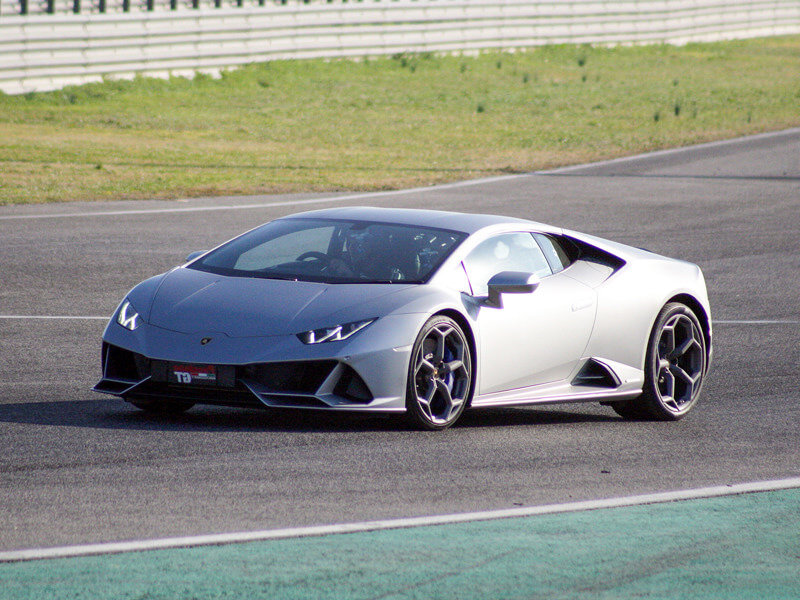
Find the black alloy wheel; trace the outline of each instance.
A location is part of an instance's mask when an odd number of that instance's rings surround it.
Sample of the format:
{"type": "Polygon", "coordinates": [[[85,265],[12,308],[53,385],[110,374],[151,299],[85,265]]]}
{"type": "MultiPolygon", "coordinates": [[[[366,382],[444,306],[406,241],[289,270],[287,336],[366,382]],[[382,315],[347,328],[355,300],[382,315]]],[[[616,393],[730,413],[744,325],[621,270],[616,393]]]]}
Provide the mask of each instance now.
{"type": "Polygon", "coordinates": [[[690,308],[682,303],[673,302],[667,304],[658,315],[650,336],[645,363],[645,379],[642,395],[633,401],[611,403],[612,408],[623,417],[633,419],[678,420],[687,414],[697,402],[701,391],[707,365],[707,353],[705,336],[698,318],[690,308]]]}
{"type": "Polygon", "coordinates": [[[468,341],[460,326],[451,318],[441,315],[436,315],[429,319],[421,329],[413,346],[408,377],[406,400],[407,414],[415,426],[430,430],[442,430],[452,425],[459,417],[467,405],[472,385],[472,360],[468,341]]]}

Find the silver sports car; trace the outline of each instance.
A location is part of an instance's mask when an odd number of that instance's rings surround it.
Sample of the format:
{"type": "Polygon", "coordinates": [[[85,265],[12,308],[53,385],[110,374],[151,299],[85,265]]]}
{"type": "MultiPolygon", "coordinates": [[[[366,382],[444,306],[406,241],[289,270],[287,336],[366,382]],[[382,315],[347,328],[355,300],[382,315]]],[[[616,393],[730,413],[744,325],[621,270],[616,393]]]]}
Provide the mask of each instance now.
{"type": "Polygon", "coordinates": [[[279,407],[406,414],[418,427],[446,429],[468,408],[563,402],[596,401],[608,405],[623,417],[674,420],[683,417],[697,401],[711,361],[712,335],[709,305],[703,274],[698,266],[585,234],[509,217],[429,211],[362,207],[329,209],[288,216],[258,227],[207,252],[190,255],[186,264],[137,284],[120,304],[102,336],[102,377],[94,390],[122,397],[143,411],[181,412],[198,403],[245,407],[279,407]]]}

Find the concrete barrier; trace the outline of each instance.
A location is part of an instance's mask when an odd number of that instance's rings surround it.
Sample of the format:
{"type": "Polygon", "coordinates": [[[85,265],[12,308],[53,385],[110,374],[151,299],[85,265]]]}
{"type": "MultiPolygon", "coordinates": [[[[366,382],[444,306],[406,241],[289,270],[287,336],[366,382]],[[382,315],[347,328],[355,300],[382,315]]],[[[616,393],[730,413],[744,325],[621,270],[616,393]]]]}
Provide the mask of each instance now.
{"type": "Polygon", "coordinates": [[[141,11],[141,0],[128,12],[93,12],[17,15],[6,12],[10,0],[0,0],[0,90],[10,93],[47,90],[113,76],[188,74],[196,70],[210,70],[275,59],[321,57],[350,57],[411,52],[447,52],[521,48],[554,43],[586,43],[603,44],[705,41],[800,33],[800,0],[634,0],[609,2],[600,0],[550,1],[528,0],[388,0],[348,3],[237,5],[223,1],[219,9],[205,1],[194,9],[190,0],[184,0],[171,9],[169,1],[159,0],[152,11],[141,11]]]}

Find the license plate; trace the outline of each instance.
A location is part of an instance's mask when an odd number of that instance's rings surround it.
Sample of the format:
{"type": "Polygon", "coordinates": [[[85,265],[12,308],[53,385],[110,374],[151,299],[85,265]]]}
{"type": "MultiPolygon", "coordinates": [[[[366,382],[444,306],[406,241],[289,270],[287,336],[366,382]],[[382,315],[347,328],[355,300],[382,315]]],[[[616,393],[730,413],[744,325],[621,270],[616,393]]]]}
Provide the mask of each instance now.
{"type": "Polygon", "coordinates": [[[216,385],[217,381],[217,374],[215,365],[197,365],[175,364],[171,366],[170,374],[170,378],[174,383],[185,384],[196,384],[216,385]]]}

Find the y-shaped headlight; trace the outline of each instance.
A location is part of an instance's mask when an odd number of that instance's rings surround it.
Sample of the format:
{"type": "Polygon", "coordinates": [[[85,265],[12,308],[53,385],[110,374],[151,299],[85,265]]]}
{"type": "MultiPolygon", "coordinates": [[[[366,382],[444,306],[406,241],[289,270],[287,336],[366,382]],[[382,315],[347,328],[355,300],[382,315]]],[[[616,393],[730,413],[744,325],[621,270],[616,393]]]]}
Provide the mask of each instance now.
{"type": "Polygon", "coordinates": [[[348,338],[369,325],[377,319],[370,319],[368,320],[353,322],[326,328],[317,329],[297,334],[297,336],[304,344],[316,344],[325,342],[340,341],[348,338]]]}
{"type": "Polygon", "coordinates": [[[136,329],[140,323],[140,317],[131,304],[129,300],[126,299],[121,305],[116,319],[117,323],[129,330],[132,331],[136,329]]]}

